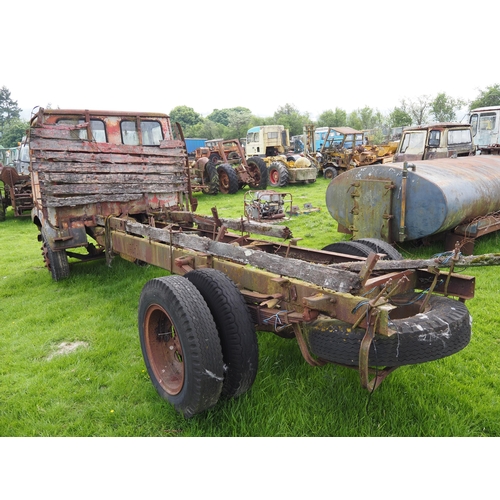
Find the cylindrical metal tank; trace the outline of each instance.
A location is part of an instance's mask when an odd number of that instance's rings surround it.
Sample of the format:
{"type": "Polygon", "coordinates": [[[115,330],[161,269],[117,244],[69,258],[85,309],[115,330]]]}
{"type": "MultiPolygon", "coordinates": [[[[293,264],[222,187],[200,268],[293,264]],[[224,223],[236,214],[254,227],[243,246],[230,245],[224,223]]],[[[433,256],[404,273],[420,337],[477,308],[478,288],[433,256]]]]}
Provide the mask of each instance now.
{"type": "Polygon", "coordinates": [[[447,231],[473,219],[500,211],[500,156],[479,155],[475,156],[419,161],[411,162],[406,170],[403,163],[390,163],[355,168],[339,175],[331,181],[326,192],[326,204],[331,215],[340,224],[351,231],[354,239],[374,237],[390,241],[414,240],[447,231]]]}

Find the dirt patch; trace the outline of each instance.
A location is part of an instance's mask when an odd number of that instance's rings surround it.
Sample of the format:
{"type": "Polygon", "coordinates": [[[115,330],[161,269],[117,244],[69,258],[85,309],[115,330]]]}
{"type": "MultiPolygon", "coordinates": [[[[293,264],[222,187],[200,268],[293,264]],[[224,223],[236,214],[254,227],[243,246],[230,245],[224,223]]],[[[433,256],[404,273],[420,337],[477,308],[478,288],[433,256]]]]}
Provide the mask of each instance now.
{"type": "Polygon", "coordinates": [[[57,350],[50,354],[47,358],[47,360],[51,360],[52,358],[56,356],[68,354],[72,352],[81,347],[88,347],[88,343],[81,341],[77,341],[73,342],[63,342],[57,346],[57,350]]]}

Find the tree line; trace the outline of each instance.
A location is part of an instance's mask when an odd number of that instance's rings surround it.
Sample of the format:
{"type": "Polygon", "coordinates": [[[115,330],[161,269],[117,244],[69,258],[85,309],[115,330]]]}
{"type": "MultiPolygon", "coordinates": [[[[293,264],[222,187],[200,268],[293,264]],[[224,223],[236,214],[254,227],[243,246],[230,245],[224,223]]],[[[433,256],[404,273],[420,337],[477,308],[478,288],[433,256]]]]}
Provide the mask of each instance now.
{"type": "MultiPolygon", "coordinates": [[[[277,108],[273,115],[268,117],[259,117],[252,114],[251,110],[245,107],[237,107],[222,109],[214,109],[208,116],[204,117],[192,108],[185,105],[176,106],[170,112],[171,121],[181,123],[185,137],[196,137],[208,139],[221,138],[225,139],[244,138],[249,128],[259,125],[282,125],[289,130],[290,136],[301,135],[305,124],[313,123],[318,127],[328,126],[333,127],[348,126],[358,130],[377,130],[375,142],[383,140],[383,130],[413,125],[421,125],[430,121],[444,122],[457,120],[456,113],[467,106],[471,109],[486,106],[500,105],[500,84],[494,84],[480,91],[474,100],[468,102],[458,98],[454,98],[443,92],[433,97],[425,95],[412,99],[403,99],[388,115],[384,115],[379,111],[368,106],[357,109],[349,113],[339,107],[322,112],[316,121],[312,120],[308,112],[302,113],[292,104],[288,103],[277,108]]],[[[25,134],[29,124],[20,118],[21,109],[12,97],[9,89],[4,86],[0,89],[0,145],[4,147],[15,147],[25,134]]]]}

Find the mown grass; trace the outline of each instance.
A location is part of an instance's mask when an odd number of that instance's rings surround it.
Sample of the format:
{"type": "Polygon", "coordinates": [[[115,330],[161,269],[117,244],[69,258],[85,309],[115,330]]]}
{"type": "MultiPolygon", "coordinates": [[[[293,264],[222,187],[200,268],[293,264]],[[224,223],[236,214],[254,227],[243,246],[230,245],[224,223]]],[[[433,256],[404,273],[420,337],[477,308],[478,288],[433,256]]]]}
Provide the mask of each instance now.
{"type": "MultiPolygon", "coordinates": [[[[357,371],[333,365],[314,369],[304,361],[295,341],[283,339],[266,332],[259,332],[259,371],[254,385],[248,393],[238,399],[221,402],[210,411],[186,420],[157,395],[145,371],[137,333],[137,308],[140,292],[147,280],[165,274],[164,270],[153,267],[140,267],[116,257],[110,268],[102,261],[73,265],[70,279],[55,283],[44,267],[35,226],[27,219],[18,219],[8,210],[7,221],[0,223],[0,310],[1,318],[0,351],[0,436],[405,436],[500,436],[500,406],[498,369],[500,341],[499,283],[497,267],[466,269],[464,273],[476,276],[476,297],[467,303],[473,319],[473,337],[469,346],[455,355],[438,361],[398,369],[372,394],[361,388],[357,371]],[[73,352],[57,354],[62,343],[81,342],[81,346],[73,352]]],[[[345,237],[339,233],[324,204],[325,180],[319,179],[314,185],[290,186],[281,190],[292,193],[294,204],[311,203],[322,211],[297,216],[286,222],[302,245],[320,248],[345,237]]],[[[200,213],[209,214],[211,206],[217,206],[220,217],[239,217],[243,212],[243,190],[235,195],[197,195],[200,213]]],[[[476,254],[499,251],[499,236],[489,235],[476,246],[476,254]]],[[[401,249],[406,256],[429,256],[440,250],[439,246],[419,248],[410,245],[401,249]]]]}

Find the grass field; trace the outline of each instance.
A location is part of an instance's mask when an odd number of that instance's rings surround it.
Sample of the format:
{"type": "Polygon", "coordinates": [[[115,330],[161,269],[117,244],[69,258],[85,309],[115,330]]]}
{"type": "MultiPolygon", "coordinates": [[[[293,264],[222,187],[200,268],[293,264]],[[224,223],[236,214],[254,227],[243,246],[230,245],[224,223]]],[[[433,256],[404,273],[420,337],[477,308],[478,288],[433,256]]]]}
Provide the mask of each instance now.
{"type": "MultiPolygon", "coordinates": [[[[476,297],[467,304],[473,320],[473,336],[470,345],[456,355],[437,361],[398,369],[372,394],[361,388],[357,371],[333,365],[314,369],[304,361],[295,341],[283,339],[266,332],[259,332],[259,370],[255,384],[249,392],[238,399],[221,402],[210,411],[186,420],[157,395],[146,373],[138,340],[137,309],[140,292],[147,280],[166,274],[164,270],[152,267],[140,267],[116,257],[110,268],[102,261],[74,265],[69,279],[54,283],[43,263],[36,228],[29,219],[15,218],[9,209],[6,221],[0,223],[0,314],[0,436],[321,436],[500,436],[500,398],[498,389],[500,352],[500,321],[498,268],[470,268],[461,272],[476,276],[476,297]]],[[[323,202],[327,181],[320,179],[314,184],[281,189],[292,193],[295,206],[309,202],[322,211],[297,216],[286,222],[295,236],[302,238],[300,245],[320,248],[344,237],[339,233],[323,202]]],[[[199,195],[199,213],[209,214],[212,206],[217,206],[221,218],[242,216],[244,190],[235,195],[199,195]]],[[[499,235],[490,235],[476,245],[476,253],[498,252],[500,246],[499,235]]],[[[408,246],[400,249],[406,257],[429,256],[440,250],[439,246],[420,248],[408,246]]]]}

